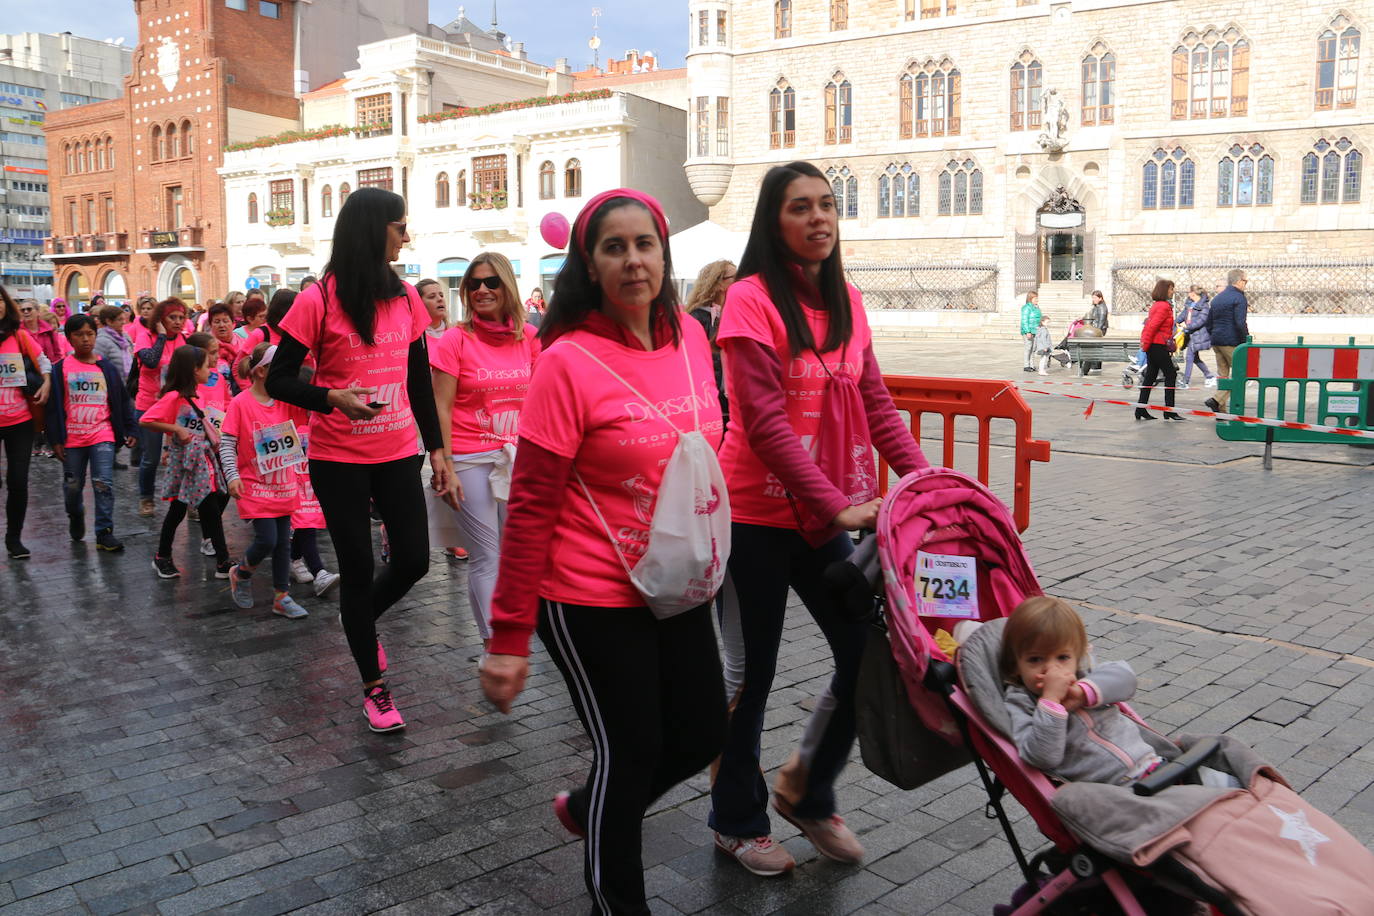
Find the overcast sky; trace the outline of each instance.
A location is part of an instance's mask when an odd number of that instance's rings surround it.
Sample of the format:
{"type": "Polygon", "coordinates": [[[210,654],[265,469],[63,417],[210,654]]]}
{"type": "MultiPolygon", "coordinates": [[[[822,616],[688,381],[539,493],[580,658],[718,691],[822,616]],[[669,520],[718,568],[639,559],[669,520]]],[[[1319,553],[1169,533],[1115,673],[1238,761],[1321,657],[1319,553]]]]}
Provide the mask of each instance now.
{"type": "MultiPolygon", "coordinates": [[[[498,0],[499,26],[517,41],[524,41],[530,58],[550,66],[557,57],[568,57],[575,70],[590,65],[592,53],[586,43],[592,32],[592,8],[600,7],[601,60],[621,56],[629,48],[659,53],[662,67],[682,67],[687,43],[687,3],[679,2],[658,3],[633,0],[498,0]]],[[[129,46],[136,44],[137,32],[132,3],[127,0],[52,0],[48,2],[6,3],[7,11],[0,29],[7,32],[70,32],[85,37],[100,39],[123,37],[129,46]]],[[[430,20],[441,25],[455,19],[460,2],[430,0],[430,20]]],[[[465,3],[468,18],[485,27],[491,22],[491,0],[465,3]]]]}

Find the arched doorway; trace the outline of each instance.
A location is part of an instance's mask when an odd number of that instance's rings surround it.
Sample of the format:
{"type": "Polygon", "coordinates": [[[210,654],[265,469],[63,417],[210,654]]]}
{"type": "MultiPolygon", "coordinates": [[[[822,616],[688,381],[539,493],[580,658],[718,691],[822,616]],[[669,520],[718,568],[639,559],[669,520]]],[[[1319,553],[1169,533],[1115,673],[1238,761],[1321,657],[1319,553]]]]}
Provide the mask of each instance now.
{"type": "Polygon", "coordinates": [[[180,255],[168,257],[159,270],[156,287],[158,298],[178,297],[190,304],[200,301],[199,290],[200,286],[199,277],[191,262],[180,255]]]}
{"type": "Polygon", "coordinates": [[[115,270],[110,270],[105,276],[102,283],[102,292],[110,304],[115,304],[128,298],[127,284],[123,275],[115,270]]]}
{"type": "Polygon", "coordinates": [[[1085,230],[1086,214],[1084,207],[1062,187],[1056,190],[1037,211],[1037,226],[1040,242],[1039,247],[1038,282],[1084,281],[1085,230]]]}
{"type": "Polygon", "coordinates": [[[83,273],[78,270],[69,277],[66,284],[64,296],[68,304],[69,312],[74,313],[80,311],[84,311],[90,297],[90,291],[87,279],[83,273]]]}

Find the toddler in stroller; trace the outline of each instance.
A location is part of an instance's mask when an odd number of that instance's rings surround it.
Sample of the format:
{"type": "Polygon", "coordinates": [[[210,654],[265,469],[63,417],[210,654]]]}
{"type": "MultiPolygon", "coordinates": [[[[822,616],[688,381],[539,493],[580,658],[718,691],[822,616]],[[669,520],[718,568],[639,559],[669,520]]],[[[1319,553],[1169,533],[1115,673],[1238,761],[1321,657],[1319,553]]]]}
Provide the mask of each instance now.
{"type": "Polygon", "coordinates": [[[1328,816],[1299,797],[1275,770],[1243,744],[1228,736],[1169,738],[1151,728],[1123,701],[1134,687],[1126,669],[1107,664],[1078,673],[1077,660],[1088,657],[1077,616],[1068,606],[1068,639],[1050,638],[1056,670],[1030,659],[1046,628],[1031,626],[1026,640],[1012,627],[1008,652],[1016,663],[1004,668],[1009,616],[1030,597],[1034,608],[1063,605],[1043,595],[1006,508],[980,482],[951,470],[933,468],[907,475],[891,489],[878,516],[877,555],[883,586],[878,597],[888,637],[877,641],[896,670],[896,691],[911,720],[897,727],[865,714],[871,679],[860,673],[859,734],[865,765],[906,789],[922,785],[963,762],[950,749],[972,754],[990,809],[1002,826],[1026,884],[1013,900],[1014,916],[1051,912],[1196,913],[1196,900],[1225,915],[1374,914],[1374,855],[1328,816]],[[969,601],[924,608],[921,562],[933,556],[957,565],[967,577],[969,601]],[[1053,845],[1032,857],[1024,854],[1002,800],[1009,791],[1053,845]],[[870,763],[877,738],[884,738],[903,784],[870,763]],[[1020,676],[1019,696],[1010,691],[1004,669],[1020,676]],[[955,649],[939,630],[954,630],[955,649]]]}

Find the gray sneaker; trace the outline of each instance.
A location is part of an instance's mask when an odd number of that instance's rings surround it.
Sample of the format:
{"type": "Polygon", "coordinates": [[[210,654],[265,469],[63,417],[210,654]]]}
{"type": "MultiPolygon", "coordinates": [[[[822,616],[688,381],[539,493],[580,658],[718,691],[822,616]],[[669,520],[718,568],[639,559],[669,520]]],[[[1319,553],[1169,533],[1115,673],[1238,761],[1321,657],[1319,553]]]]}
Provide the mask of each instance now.
{"type": "Polygon", "coordinates": [[[732,856],[747,870],[756,875],[768,877],[789,873],[795,868],[795,861],[785,847],[775,842],[768,835],[751,839],[728,836],[715,832],[715,847],[732,856]]]}
{"type": "Polygon", "coordinates": [[[290,619],[298,619],[308,616],[308,611],[300,605],[288,594],[283,594],[276,597],[272,609],[273,613],[290,619]]]}
{"type": "Polygon", "coordinates": [[[236,606],[243,609],[249,609],[253,607],[252,584],[251,576],[243,576],[237,564],[229,570],[229,577],[231,596],[236,606]]]}
{"type": "Polygon", "coordinates": [[[318,597],[323,597],[336,585],[340,578],[339,574],[330,572],[322,568],[319,573],[314,576],[313,583],[314,594],[318,597]]]}

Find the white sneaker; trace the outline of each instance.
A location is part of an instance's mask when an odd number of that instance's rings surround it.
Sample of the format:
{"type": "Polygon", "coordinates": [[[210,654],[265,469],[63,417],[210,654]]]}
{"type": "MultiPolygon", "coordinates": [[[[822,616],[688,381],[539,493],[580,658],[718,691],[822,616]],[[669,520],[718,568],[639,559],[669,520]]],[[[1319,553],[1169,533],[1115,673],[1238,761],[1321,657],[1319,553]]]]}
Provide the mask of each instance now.
{"type": "Polygon", "coordinates": [[[314,586],[314,592],[317,597],[322,597],[330,591],[333,586],[337,583],[340,577],[338,574],[323,569],[313,578],[314,586]]]}
{"type": "Polygon", "coordinates": [[[1045,370],[1039,370],[1038,369],[1037,374],[1043,376],[1047,376],[1051,373],[1045,370]]]}
{"type": "Polygon", "coordinates": [[[304,559],[297,559],[292,561],[291,566],[291,573],[294,581],[298,583],[305,583],[312,582],[315,577],[309,570],[306,565],[304,559]]]}
{"type": "Polygon", "coordinates": [[[200,551],[202,555],[211,557],[216,555],[215,548],[211,539],[205,538],[201,541],[200,551]]]}
{"type": "Polygon", "coordinates": [[[1189,390],[1190,386],[1188,382],[1179,381],[1176,386],[1176,390],[1189,390]]]}
{"type": "Polygon", "coordinates": [[[1216,375],[1211,377],[1206,379],[1204,383],[1205,387],[1210,388],[1217,388],[1217,379],[1216,375]]]}

